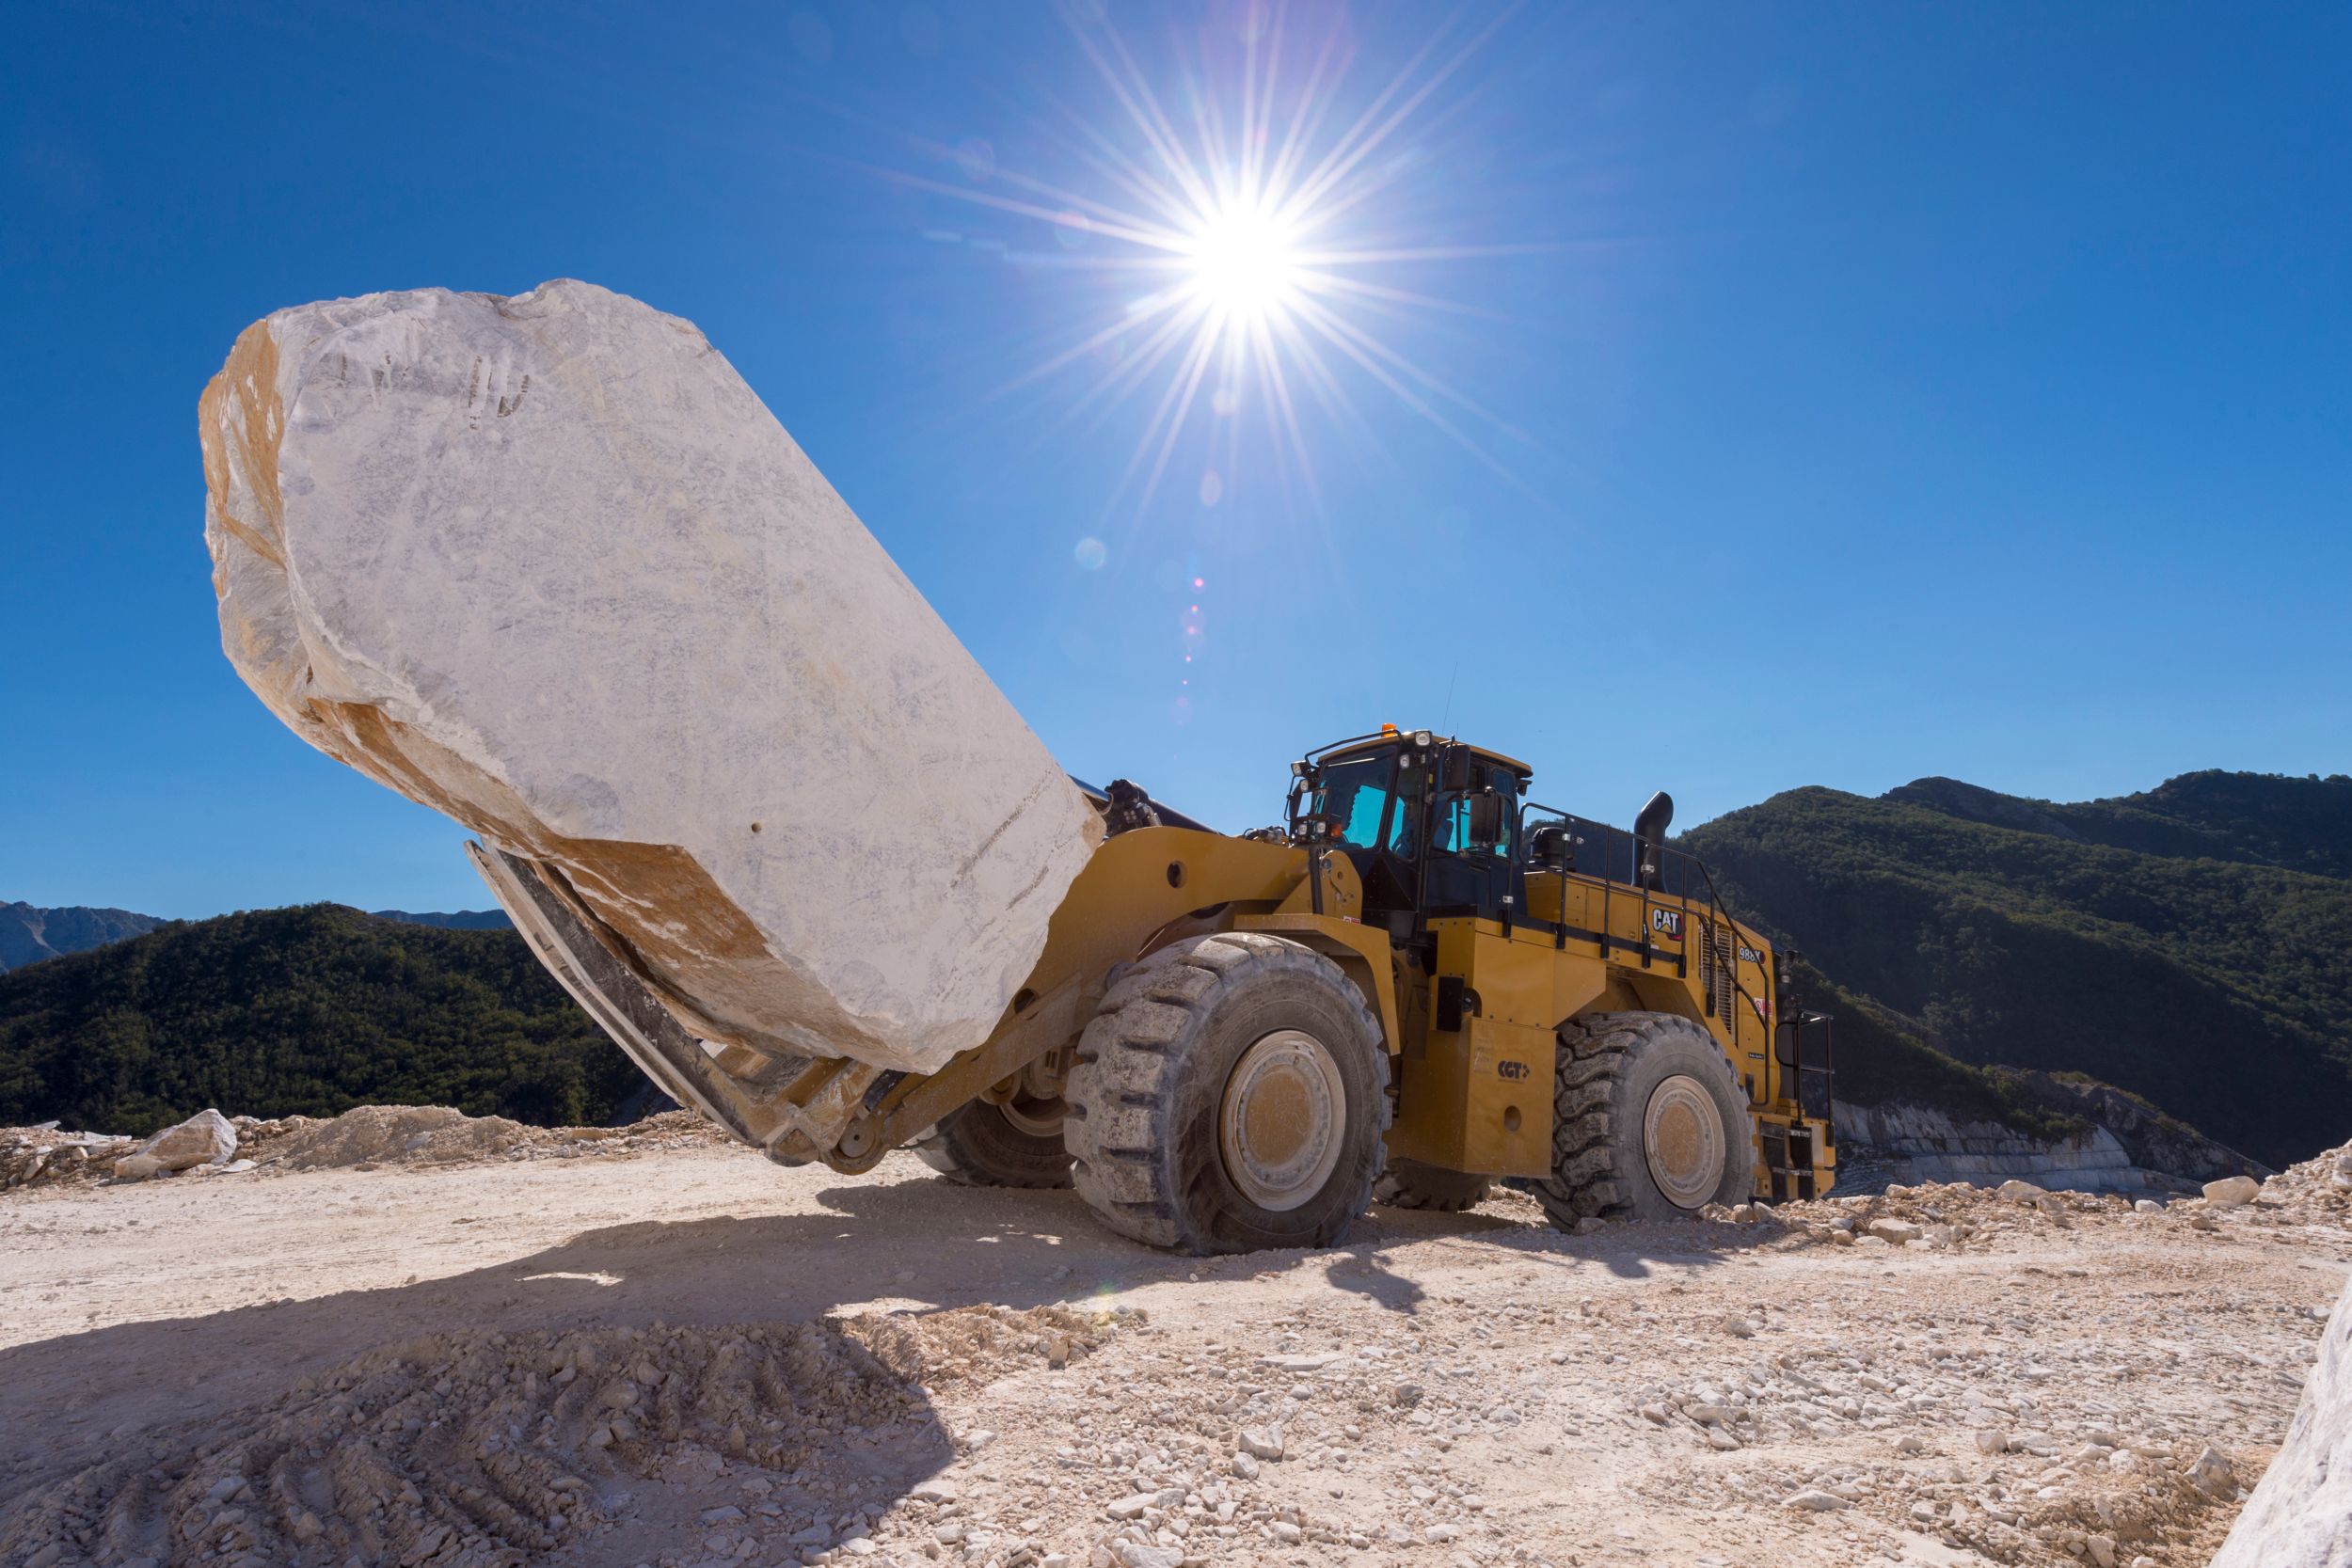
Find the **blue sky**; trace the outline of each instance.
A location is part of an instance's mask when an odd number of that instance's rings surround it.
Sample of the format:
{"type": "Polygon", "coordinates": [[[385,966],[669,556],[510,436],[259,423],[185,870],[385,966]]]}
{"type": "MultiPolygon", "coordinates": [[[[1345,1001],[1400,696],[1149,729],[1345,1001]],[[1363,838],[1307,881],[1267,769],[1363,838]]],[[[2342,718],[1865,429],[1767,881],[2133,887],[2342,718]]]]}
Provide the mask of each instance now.
{"type": "Polygon", "coordinates": [[[1328,40],[1321,154],[1394,82],[1430,90],[1357,167],[1363,198],[1318,230],[1364,291],[1325,299],[1414,401],[1323,341],[1330,390],[1282,435],[1263,384],[1201,388],[1149,494],[1131,470],[1174,360],[1118,403],[1104,388],[1137,333],[1041,376],[1028,373],[1166,285],[1107,232],[993,204],[1124,201],[1103,165],[1150,152],[1095,57],[1115,39],[1180,129],[1196,100],[1235,116],[1250,8],[974,6],[150,6],[29,0],[0,59],[0,308],[6,317],[0,899],[117,905],[177,917],[325,897],[368,907],[480,907],[455,827],[305,749],[241,687],[219,653],[203,545],[194,401],[242,326],[284,304],[422,284],[514,293],[557,275],[596,280],[696,321],[744,374],[1071,769],[1126,776],[1232,830],[1271,819],[1299,749],[1386,721],[1443,726],[1534,762],[1538,799],[1618,820],[1664,785],[1691,823],[1804,783],[1873,793],[1930,772],[2053,799],[2124,793],[2190,768],[2352,770],[2352,13],[2334,6],[1293,8],[1277,89],[1288,106],[1328,40]]]}

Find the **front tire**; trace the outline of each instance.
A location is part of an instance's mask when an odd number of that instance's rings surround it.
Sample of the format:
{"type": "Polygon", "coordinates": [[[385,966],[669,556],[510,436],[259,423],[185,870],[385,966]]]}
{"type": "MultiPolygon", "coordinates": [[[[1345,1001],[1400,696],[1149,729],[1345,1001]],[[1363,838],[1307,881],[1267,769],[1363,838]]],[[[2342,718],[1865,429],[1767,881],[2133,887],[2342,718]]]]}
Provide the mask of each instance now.
{"type": "Polygon", "coordinates": [[[1114,983],[1080,1040],[1065,1089],[1076,1189],[1106,1227],[1148,1244],[1202,1254],[1329,1245],[1362,1213],[1383,1160],[1382,1134],[1389,1121],[1388,1062],[1380,1032],[1358,990],[1329,958],[1297,942],[1262,933],[1231,932],[1184,939],[1152,954],[1114,983]]]}
{"type": "Polygon", "coordinates": [[[1555,1227],[1571,1230],[1581,1219],[1692,1219],[1707,1204],[1742,1202],[1753,1191],[1753,1132],[1747,1101],[1722,1049],[1700,1025],[1677,1015],[1636,1012],[1588,1015],[1561,1026],[1556,1072],[1553,1175],[1533,1186],[1534,1195],[1555,1227]]]}

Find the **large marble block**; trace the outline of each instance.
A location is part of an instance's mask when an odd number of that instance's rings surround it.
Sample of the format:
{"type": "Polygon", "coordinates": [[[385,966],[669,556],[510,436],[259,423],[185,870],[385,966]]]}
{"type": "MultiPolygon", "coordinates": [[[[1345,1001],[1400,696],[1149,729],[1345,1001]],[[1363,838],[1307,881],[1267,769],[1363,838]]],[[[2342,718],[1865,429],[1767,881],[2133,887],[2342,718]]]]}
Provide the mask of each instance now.
{"type": "Polygon", "coordinates": [[[424,289],[281,309],[246,331],[199,403],[210,547],[224,647],[241,676],[283,721],[316,747],[509,849],[548,863],[687,1028],[707,1038],[926,1071],[985,1037],[1040,954],[1049,917],[1100,835],[1094,813],[1012,707],[734,369],[691,324],[596,286],[561,280],[511,298],[424,289]]]}

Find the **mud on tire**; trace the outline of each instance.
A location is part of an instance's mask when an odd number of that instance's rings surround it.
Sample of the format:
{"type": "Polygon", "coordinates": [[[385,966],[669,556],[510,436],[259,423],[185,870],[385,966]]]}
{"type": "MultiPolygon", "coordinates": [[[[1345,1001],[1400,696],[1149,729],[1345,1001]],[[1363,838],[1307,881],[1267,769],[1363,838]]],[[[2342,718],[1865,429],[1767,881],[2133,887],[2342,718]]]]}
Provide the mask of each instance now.
{"type": "Polygon", "coordinates": [[[1389,1120],[1388,1061],[1380,1032],[1357,988],[1329,958],[1299,943],[1259,932],[1188,937],[1153,953],[1116,980],[1080,1040],[1064,1093],[1070,1108],[1065,1129],[1077,1191],[1108,1227],[1148,1244],[1206,1254],[1330,1244],[1362,1212],[1384,1160],[1382,1136],[1389,1120]],[[1318,1160],[1300,1179],[1305,1196],[1270,1208],[1243,1190],[1252,1175],[1229,1171],[1224,1148],[1236,1069],[1258,1053],[1301,1037],[1322,1047],[1343,1111],[1317,1123],[1331,1168],[1317,1180],[1318,1160]]]}
{"type": "Polygon", "coordinates": [[[1561,1026],[1556,1062],[1553,1174],[1531,1188],[1554,1225],[1565,1229],[1586,1218],[1661,1220],[1691,1217],[1703,1204],[1744,1201],[1753,1186],[1753,1130],[1747,1101],[1721,1047],[1699,1024],[1673,1014],[1634,1012],[1588,1015],[1561,1026]],[[1659,1184],[1645,1143],[1645,1123],[1653,1100],[1671,1080],[1682,1080],[1666,1091],[1692,1104],[1692,1083],[1715,1107],[1722,1134],[1721,1171],[1699,1194],[1686,1191],[1681,1203],[1659,1184]]]}
{"type": "Polygon", "coordinates": [[[1047,1134],[1024,1126],[1009,1116],[1003,1106],[977,1099],[950,1114],[909,1146],[921,1161],[952,1181],[975,1187],[1062,1188],[1072,1185],[1072,1158],[1060,1133],[1047,1134]]]}
{"type": "Polygon", "coordinates": [[[1375,1182],[1372,1194],[1374,1203],[1403,1209],[1456,1213],[1474,1207],[1487,1197],[1492,1187],[1488,1178],[1457,1172],[1400,1158],[1392,1160],[1375,1182]]]}

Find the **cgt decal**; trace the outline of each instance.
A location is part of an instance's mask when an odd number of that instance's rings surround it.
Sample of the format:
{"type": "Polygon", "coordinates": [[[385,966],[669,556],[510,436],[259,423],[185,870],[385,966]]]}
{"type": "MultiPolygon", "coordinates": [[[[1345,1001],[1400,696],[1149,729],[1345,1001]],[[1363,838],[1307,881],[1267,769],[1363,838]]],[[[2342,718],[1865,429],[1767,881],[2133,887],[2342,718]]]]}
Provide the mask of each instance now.
{"type": "Polygon", "coordinates": [[[1683,914],[1681,911],[1657,906],[1651,910],[1650,922],[1652,930],[1661,934],[1674,941],[1681,941],[1683,934],[1683,914]]]}
{"type": "Polygon", "coordinates": [[[1496,1069],[1499,1078],[1510,1081],[1526,1080],[1531,1074],[1531,1069],[1527,1063],[1516,1060],[1504,1059],[1498,1061],[1496,1069]]]}

